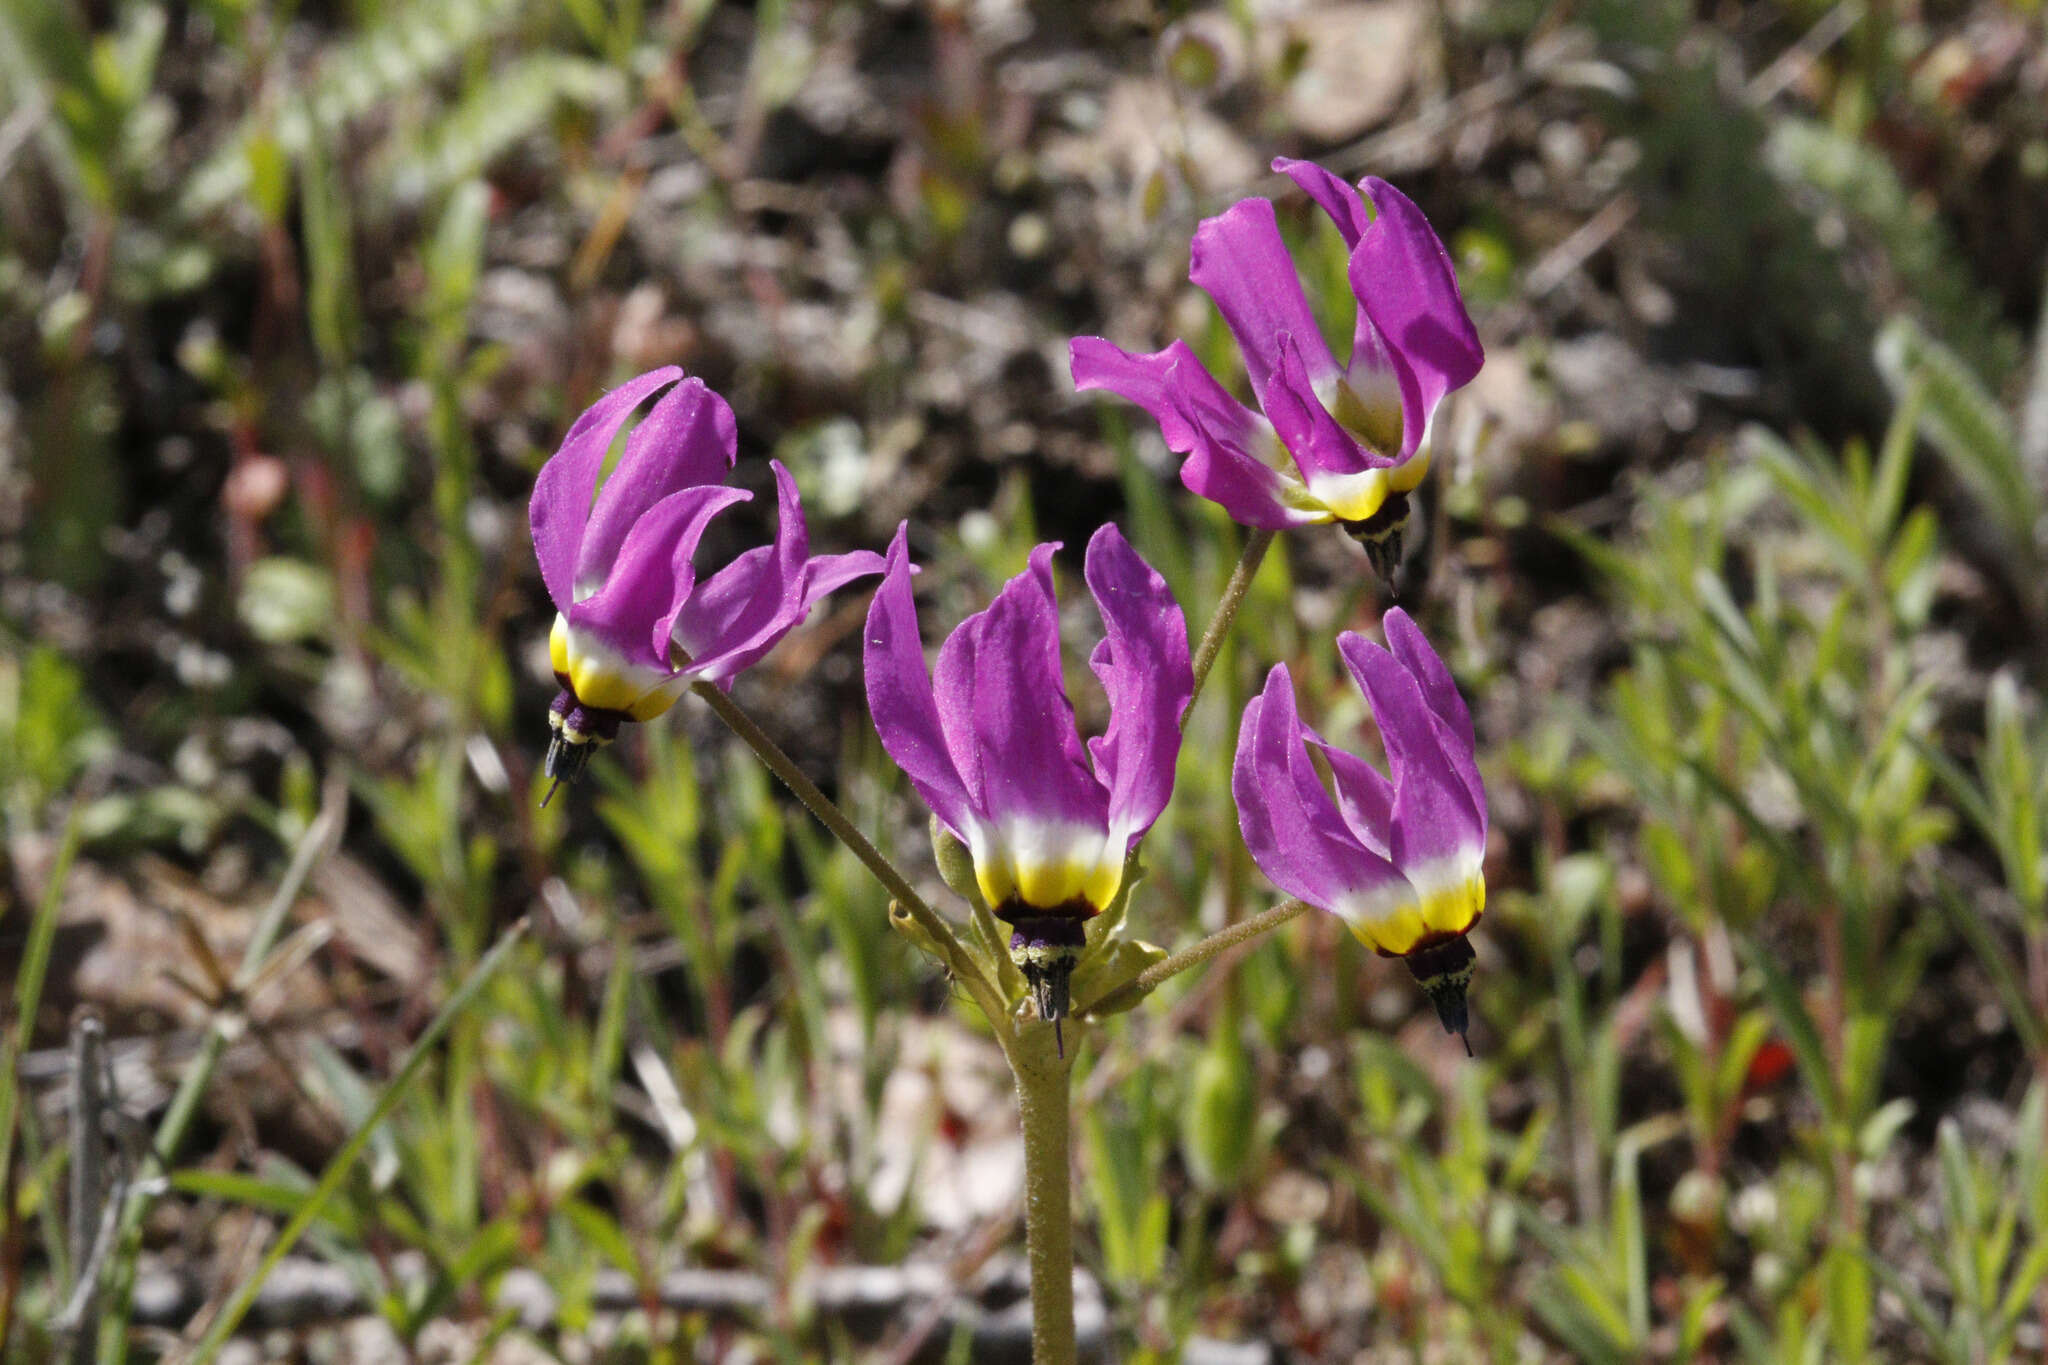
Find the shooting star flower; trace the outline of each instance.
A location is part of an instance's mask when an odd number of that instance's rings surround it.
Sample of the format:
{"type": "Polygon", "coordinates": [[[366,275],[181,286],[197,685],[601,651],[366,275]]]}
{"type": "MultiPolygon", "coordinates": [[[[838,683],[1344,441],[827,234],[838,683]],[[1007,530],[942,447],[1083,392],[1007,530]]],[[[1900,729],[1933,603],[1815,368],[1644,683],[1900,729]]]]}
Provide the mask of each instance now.
{"type": "Polygon", "coordinates": [[[996,917],[1012,926],[1011,954],[1033,990],[1041,1017],[1057,1024],[1067,1014],[1070,973],[1085,943],[1084,924],[1111,904],[1121,888],[1126,857],[1168,802],[1180,743],[1179,724],[1193,687],[1186,623],[1163,578],[1139,557],[1113,525],[1103,525],[1088,542],[1084,574],[1106,629],[1089,661],[1110,701],[1107,732],[1083,746],[1064,683],[1051,561],[1056,544],[1041,544],[986,610],[965,620],[945,642],[928,675],[912,595],[905,533],[899,529],[866,625],[865,672],[869,704],[882,744],[947,830],[963,842],[972,856],[978,889],[996,917]]]}
{"type": "Polygon", "coordinates": [[[1358,306],[1349,360],[1341,366],[1318,328],[1267,199],[1247,198],[1198,226],[1191,247],[1190,279],[1211,295],[1239,344],[1258,409],[1242,404],[1210,374],[1183,340],[1149,355],[1133,355],[1098,337],[1077,337],[1069,345],[1073,379],[1079,389],[1104,388],[1144,407],[1158,422],[1170,448],[1187,456],[1180,473],[1188,489],[1221,505],[1241,524],[1273,530],[1336,521],[1362,542],[1383,580],[1398,566],[1410,494],[1430,467],[1430,424],[1442,397],[1473,379],[1484,357],[1443,245],[1418,207],[1384,180],[1367,177],[1356,189],[1312,163],[1281,158],[1272,167],[1293,179],[1334,221],[1350,253],[1348,275],[1358,306]]]}
{"type": "Polygon", "coordinates": [[[1388,649],[1347,631],[1338,638],[1339,652],[1370,705],[1387,754],[1392,780],[1365,761],[1328,743],[1299,718],[1291,679],[1283,664],[1272,668],[1262,695],[1249,702],[1242,719],[1232,782],[1243,835],[1256,865],[1284,891],[1344,919],[1359,939],[1382,955],[1402,958],[1428,994],[1446,1030],[1464,1036],[1468,1025],[1466,994],[1475,956],[1466,937],[1484,908],[1483,856],[1487,826],[1486,795],[1475,763],[1472,721],[1449,671],[1406,613],[1396,608],[1383,618],[1388,649]],[[1322,752],[1333,781],[1334,801],[1310,761],[1310,747],[1322,752]]]}
{"type": "Polygon", "coordinates": [[[544,770],[556,783],[575,780],[595,748],[613,739],[624,721],[648,721],[669,709],[692,680],[705,679],[724,687],[802,621],[818,600],[849,581],[881,571],[883,559],[870,551],[813,558],[795,481],[779,462],[772,462],[780,520],[773,544],[751,548],[700,582],[692,560],[704,532],[719,513],[753,495],[723,483],[736,461],[737,435],[732,409],[700,380],[667,367],[639,376],[602,397],[579,417],[538,477],[529,509],[533,539],[545,586],[558,611],[550,636],[551,664],[561,689],[550,709],[551,739],[544,770]],[[597,487],[612,442],[634,410],[659,393],[658,399],[630,435],[614,472],[597,487]]]}

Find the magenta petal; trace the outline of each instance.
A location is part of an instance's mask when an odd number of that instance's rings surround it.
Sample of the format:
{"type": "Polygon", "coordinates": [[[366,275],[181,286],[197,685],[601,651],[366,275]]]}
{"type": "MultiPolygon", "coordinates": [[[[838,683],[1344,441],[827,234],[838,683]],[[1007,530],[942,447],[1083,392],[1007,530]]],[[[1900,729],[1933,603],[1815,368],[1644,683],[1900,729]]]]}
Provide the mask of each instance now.
{"type": "Polygon", "coordinates": [[[736,634],[734,626],[777,567],[776,546],[766,545],[750,548],[696,586],[671,625],[672,639],[692,661],[692,670],[701,672],[701,665],[730,644],[736,634]]]}
{"type": "Polygon", "coordinates": [[[1244,453],[1220,442],[1202,441],[1182,466],[1181,481],[1190,491],[1221,506],[1239,525],[1277,531],[1331,520],[1327,513],[1296,505],[1287,495],[1297,489],[1285,476],[1244,453]]]}
{"type": "Polygon", "coordinates": [[[668,366],[640,375],[601,397],[581,414],[538,475],[530,504],[530,526],[545,587],[558,610],[567,611],[573,603],[578,549],[591,515],[593,497],[604,460],[621,425],[651,393],[682,378],[679,367],[668,366]]]}
{"type": "Polygon", "coordinates": [[[1475,761],[1476,737],[1469,711],[1449,670],[1406,611],[1396,607],[1385,614],[1383,628],[1392,655],[1415,680],[1428,707],[1449,730],[1443,747],[1479,812],[1483,830],[1487,809],[1483,784],[1475,761]]]}
{"type": "Polygon", "coordinates": [[[630,529],[660,500],[682,489],[722,483],[735,461],[737,436],[734,415],[725,400],[692,376],[666,394],[631,433],[620,462],[601,490],[576,556],[576,588],[589,593],[604,581],[630,529]]]}
{"type": "Polygon", "coordinates": [[[1154,823],[1170,796],[1181,739],[1180,722],[1194,690],[1185,619],[1164,579],[1135,552],[1113,524],[1104,524],[1089,540],[1084,574],[1104,621],[1106,634],[1090,661],[1109,698],[1110,718],[1106,733],[1088,744],[1098,778],[1108,789],[1108,819],[1112,838],[1122,838],[1122,854],[1154,823]]]}
{"type": "Polygon", "coordinates": [[[1177,341],[1159,352],[1143,355],[1129,353],[1100,337],[1077,337],[1070,340],[1070,364],[1072,379],[1077,390],[1105,389],[1143,407],[1160,426],[1168,448],[1176,452],[1187,452],[1195,438],[1173,395],[1175,366],[1186,364],[1211,384],[1215,383],[1184,341],[1177,341]]]}
{"type": "Polygon", "coordinates": [[[808,536],[794,480],[779,462],[771,462],[778,493],[778,524],[775,543],[746,552],[699,587],[671,624],[675,640],[692,656],[691,672],[716,681],[725,681],[760,659],[801,619],[804,570],[808,553],[808,536]]]}
{"type": "Polygon", "coordinates": [[[1313,162],[1280,157],[1271,162],[1271,170],[1288,176],[1324,210],[1336,225],[1348,250],[1353,247],[1372,222],[1372,212],[1352,185],[1313,162]]]}
{"type": "MultiPolygon", "coordinates": [[[[776,545],[747,552],[693,593],[686,617],[696,613],[700,599],[710,598],[705,616],[690,624],[706,638],[691,671],[723,687],[762,658],[807,617],[813,605],[844,584],[884,571],[885,559],[869,550],[804,559],[808,541],[794,484],[779,462],[773,462],[780,490],[781,518],[776,545]],[[793,561],[787,550],[792,543],[796,547],[793,561]]],[[[678,642],[690,648],[683,636],[683,621],[678,621],[678,642]]]]}
{"type": "Polygon", "coordinates": [[[1300,482],[1252,454],[1253,443],[1275,444],[1275,437],[1267,421],[1228,395],[1191,354],[1169,379],[1168,390],[1194,439],[1180,473],[1183,484],[1191,491],[1220,505],[1238,524],[1276,530],[1328,520],[1327,515],[1299,503],[1300,482]]]}
{"type": "Polygon", "coordinates": [[[1281,366],[1263,395],[1263,402],[1278,435],[1305,474],[1353,474],[1369,468],[1391,467],[1398,461],[1368,449],[1328,412],[1314,391],[1295,340],[1290,336],[1280,337],[1281,366]]]}
{"type": "Polygon", "coordinates": [[[612,645],[629,661],[669,669],[669,618],[695,585],[690,559],[709,521],[728,506],[751,499],[746,491],[714,485],[680,490],[657,503],[635,522],[619,551],[611,573],[599,590],[567,610],[569,623],[612,645]]]}
{"type": "Polygon", "coordinates": [[[1158,422],[1169,449],[1188,455],[1181,469],[1182,482],[1193,492],[1219,504],[1240,524],[1277,530],[1327,519],[1288,502],[1289,478],[1248,451],[1251,442],[1273,439],[1262,418],[1242,405],[1219,384],[1183,340],[1151,355],[1132,355],[1099,338],[1083,337],[1070,342],[1073,378],[1078,389],[1108,389],[1146,409],[1158,422]]]}
{"type": "Polygon", "coordinates": [[[1279,337],[1292,334],[1301,349],[1311,379],[1321,381],[1339,370],[1321,334],[1277,226],[1273,205],[1265,199],[1249,198],[1199,225],[1191,244],[1190,279],[1212,296],[1241,347],[1253,393],[1263,394],[1280,363],[1279,337]]]}
{"type": "Polygon", "coordinates": [[[886,566],[883,556],[867,550],[857,550],[835,555],[815,556],[806,564],[802,601],[806,613],[817,603],[847,584],[883,572],[886,566]]]}
{"type": "Polygon", "coordinates": [[[900,525],[888,552],[883,579],[870,606],[864,638],[864,676],[869,709],[884,750],[905,773],[935,815],[957,838],[972,840],[976,822],[968,789],[950,754],[935,701],[931,677],[927,672],[911,589],[906,524],[900,525]]]}
{"type": "Polygon", "coordinates": [[[1467,856],[1484,845],[1485,815],[1446,746],[1456,742],[1448,724],[1432,713],[1415,678],[1388,652],[1358,635],[1347,631],[1338,637],[1339,651],[1368,700],[1387,751],[1396,797],[1389,847],[1393,861],[1404,867],[1456,856],[1467,856]]]}
{"type": "Polygon", "coordinates": [[[1395,793],[1390,781],[1368,762],[1328,742],[1303,721],[1300,731],[1304,740],[1321,751],[1331,771],[1339,809],[1348,827],[1366,847],[1383,856],[1389,856],[1395,793]]]}
{"type": "Polygon", "coordinates": [[[1463,303],[1448,254],[1419,208],[1385,181],[1369,177],[1362,185],[1378,212],[1352,253],[1348,272],[1353,290],[1386,345],[1412,372],[1417,386],[1413,396],[1404,387],[1403,457],[1418,449],[1430,417],[1444,395],[1470,382],[1483,363],[1483,348],[1463,303]]]}
{"type": "Polygon", "coordinates": [[[1051,560],[1057,545],[1049,542],[1033,549],[1028,568],[1005,585],[987,609],[963,622],[941,650],[933,677],[938,709],[955,761],[980,814],[996,824],[1020,821],[1104,829],[1108,796],[1087,765],[1064,683],[1051,560]]]}
{"type": "Polygon", "coordinates": [[[1348,828],[1308,761],[1290,678],[1284,665],[1273,667],[1262,695],[1248,703],[1242,718],[1231,784],[1244,840],[1260,870],[1282,890],[1321,908],[1332,909],[1368,891],[1406,881],[1394,865],[1362,844],[1348,828]]]}

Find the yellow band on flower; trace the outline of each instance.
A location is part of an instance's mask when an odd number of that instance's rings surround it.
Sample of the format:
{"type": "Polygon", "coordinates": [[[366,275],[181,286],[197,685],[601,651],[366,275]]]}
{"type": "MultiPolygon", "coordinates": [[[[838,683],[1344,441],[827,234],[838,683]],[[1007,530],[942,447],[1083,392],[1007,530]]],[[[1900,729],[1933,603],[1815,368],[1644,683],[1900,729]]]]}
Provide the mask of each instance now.
{"type": "Polygon", "coordinates": [[[1346,917],[1355,936],[1367,946],[1384,955],[1403,956],[1417,949],[1425,940],[1468,932],[1481,916],[1485,902],[1484,877],[1474,873],[1423,891],[1419,899],[1408,901],[1385,912],[1376,911],[1368,918],[1346,917]]]}
{"type": "Polygon", "coordinates": [[[550,661],[553,672],[567,680],[577,702],[588,708],[621,712],[633,721],[648,721],[671,709],[680,694],[682,680],[673,674],[625,660],[614,651],[572,629],[559,613],[550,633],[550,661]]]}

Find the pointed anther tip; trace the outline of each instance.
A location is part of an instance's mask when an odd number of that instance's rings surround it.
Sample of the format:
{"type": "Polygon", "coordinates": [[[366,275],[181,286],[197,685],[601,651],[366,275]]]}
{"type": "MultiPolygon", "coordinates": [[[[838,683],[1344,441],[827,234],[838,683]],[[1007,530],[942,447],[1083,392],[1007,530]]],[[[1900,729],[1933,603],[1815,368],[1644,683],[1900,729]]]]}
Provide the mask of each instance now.
{"type": "Polygon", "coordinates": [[[551,779],[549,787],[539,802],[539,808],[543,809],[547,807],[561,785],[562,780],[560,776],[556,776],[551,779]]]}
{"type": "Polygon", "coordinates": [[[1063,1019],[1055,1018],[1053,1022],[1055,1032],[1056,1050],[1060,1059],[1064,1061],[1063,1019]]]}

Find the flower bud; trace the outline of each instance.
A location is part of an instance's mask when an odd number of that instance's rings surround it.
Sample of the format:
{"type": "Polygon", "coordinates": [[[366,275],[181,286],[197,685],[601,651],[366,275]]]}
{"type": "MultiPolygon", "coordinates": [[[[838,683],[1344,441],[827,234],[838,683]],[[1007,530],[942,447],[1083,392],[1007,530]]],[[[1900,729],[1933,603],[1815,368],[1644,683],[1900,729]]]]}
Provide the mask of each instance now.
{"type": "Polygon", "coordinates": [[[1182,1140],[1183,1155],[1196,1184],[1210,1193],[1233,1189],[1243,1180],[1251,1154],[1257,1099],[1252,1071],[1232,1026],[1224,1026],[1195,1065],[1189,1101],[1183,1111],[1182,1140]]]}

